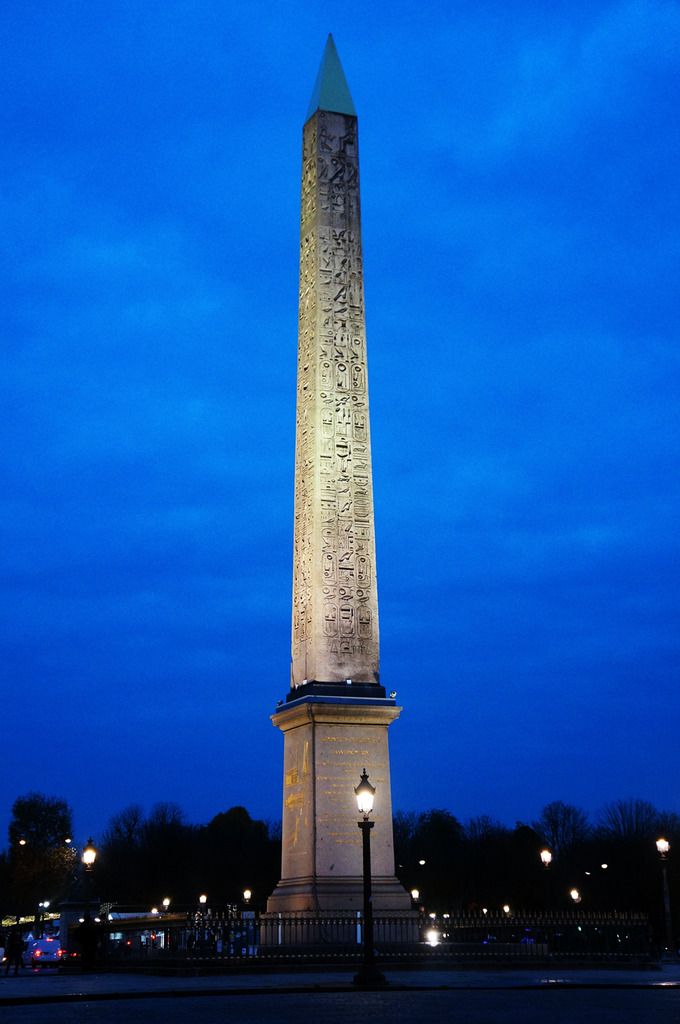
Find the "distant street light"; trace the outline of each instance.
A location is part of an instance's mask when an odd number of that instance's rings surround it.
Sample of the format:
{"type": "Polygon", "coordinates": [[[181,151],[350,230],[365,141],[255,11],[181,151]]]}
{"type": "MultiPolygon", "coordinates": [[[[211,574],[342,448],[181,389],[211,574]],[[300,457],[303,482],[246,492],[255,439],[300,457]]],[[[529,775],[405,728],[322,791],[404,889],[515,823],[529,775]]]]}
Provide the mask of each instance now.
{"type": "Polygon", "coordinates": [[[81,875],[82,897],[85,901],[87,908],[87,913],[96,913],[93,906],[96,902],[94,888],[94,877],[93,868],[98,855],[98,852],[94,845],[92,838],[90,837],[82,851],[81,857],[82,869],[81,875]]]}
{"type": "Polygon", "coordinates": [[[580,892],[577,888],[573,888],[568,892],[573,902],[577,904],[581,902],[582,898],[580,892]]]}
{"type": "Polygon", "coordinates": [[[415,888],[413,888],[410,893],[410,894],[412,898],[416,903],[418,901],[420,897],[420,893],[419,889],[415,888]]]}
{"type": "Polygon", "coordinates": [[[165,912],[167,912],[171,903],[171,899],[169,897],[165,897],[162,901],[162,905],[163,907],[165,912]]]}
{"type": "Polygon", "coordinates": [[[249,888],[245,888],[243,892],[243,899],[246,904],[249,904],[252,897],[252,892],[249,888]]]}
{"type": "Polygon", "coordinates": [[[358,810],[363,819],[357,823],[362,835],[363,869],[363,965],[354,978],[355,985],[364,988],[383,987],[387,982],[375,964],[373,928],[372,884],[370,846],[370,832],[375,823],[369,820],[373,807],[375,787],[371,785],[364,767],[358,786],[354,789],[358,810]]]}
{"type": "Polygon", "coordinates": [[[503,912],[507,915],[511,914],[511,910],[510,905],[504,904],[502,908],[503,912]]]}
{"type": "Polygon", "coordinates": [[[543,884],[544,910],[548,910],[550,903],[550,874],[549,869],[553,859],[553,855],[550,849],[544,847],[540,852],[539,856],[544,869],[543,876],[544,874],[543,884]]]}
{"type": "Polygon", "coordinates": [[[208,898],[206,894],[200,894],[198,898],[199,904],[204,905],[207,903],[208,898]]]}
{"type": "Polygon", "coordinates": [[[670,851],[670,842],[661,836],[656,842],[656,846],[661,862],[663,885],[664,918],[665,922],[666,944],[667,954],[672,955],[674,951],[673,931],[667,865],[668,856],[670,851]]]}

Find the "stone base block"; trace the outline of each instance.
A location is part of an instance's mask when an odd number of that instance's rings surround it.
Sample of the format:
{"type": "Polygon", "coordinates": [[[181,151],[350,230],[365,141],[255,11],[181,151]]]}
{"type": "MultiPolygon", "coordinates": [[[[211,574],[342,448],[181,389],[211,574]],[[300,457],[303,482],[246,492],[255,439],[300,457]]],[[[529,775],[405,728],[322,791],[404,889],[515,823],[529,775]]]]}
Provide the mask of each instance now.
{"type": "MultiPolygon", "coordinates": [[[[347,876],[340,878],[323,878],[309,876],[302,878],[281,880],[267,902],[267,911],[284,913],[361,911],[363,907],[363,879],[359,876],[347,876]]],[[[396,877],[380,877],[372,876],[372,901],[375,913],[392,912],[410,913],[413,900],[396,877]]]]}
{"type": "Polygon", "coordinates": [[[376,789],[371,836],[371,869],[374,912],[411,912],[411,898],[395,876],[387,728],[401,713],[393,700],[325,698],[315,694],[289,703],[273,716],[273,724],[284,733],[284,767],[281,880],[267,903],[267,911],[280,913],[355,912],[363,908],[362,839],[354,790],[365,768],[376,789]]]}

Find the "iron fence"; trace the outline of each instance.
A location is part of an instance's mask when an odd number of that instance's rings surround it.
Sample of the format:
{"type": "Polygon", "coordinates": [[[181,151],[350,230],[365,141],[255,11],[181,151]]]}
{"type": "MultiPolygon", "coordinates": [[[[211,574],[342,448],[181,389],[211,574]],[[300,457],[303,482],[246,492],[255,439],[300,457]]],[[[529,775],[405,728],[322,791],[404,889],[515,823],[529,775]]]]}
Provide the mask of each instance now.
{"type": "MultiPolygon", "coordinates": [[[[645,915],[625,913],[523,913],[482,912],[439,915],[395,914],[377,915],[373,923],[376,952],[385,959],[502,960],[508,961],[529,958],[580,958],[585,960],[650,959],[652,954],[649,923],[645,915]]],[[[110,922],[104,926],[104,950],[108,961],[155,961],[195,967],[217,967],[231,963],[279,961],[294,959],[350,959],[362,956],[363,918],[361,912],[330,915],[319,913],[269,914],[231,909],[170,915],[150,920],[146,917],[110,922]]]]}

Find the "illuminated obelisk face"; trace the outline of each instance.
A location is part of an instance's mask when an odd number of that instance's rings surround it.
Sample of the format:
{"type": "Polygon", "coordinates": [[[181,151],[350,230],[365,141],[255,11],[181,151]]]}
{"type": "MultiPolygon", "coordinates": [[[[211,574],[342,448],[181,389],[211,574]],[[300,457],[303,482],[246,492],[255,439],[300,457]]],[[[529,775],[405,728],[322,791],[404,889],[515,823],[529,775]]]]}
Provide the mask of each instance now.
{"type": "Polygon", "coordinates": [[[292,657],[292,687],[321,682],[379,683],[379,639],[360,217],[357,118],[331,39],[324,63],[326,78],[317,84],[303,138],[295,501],[292,657]]]}

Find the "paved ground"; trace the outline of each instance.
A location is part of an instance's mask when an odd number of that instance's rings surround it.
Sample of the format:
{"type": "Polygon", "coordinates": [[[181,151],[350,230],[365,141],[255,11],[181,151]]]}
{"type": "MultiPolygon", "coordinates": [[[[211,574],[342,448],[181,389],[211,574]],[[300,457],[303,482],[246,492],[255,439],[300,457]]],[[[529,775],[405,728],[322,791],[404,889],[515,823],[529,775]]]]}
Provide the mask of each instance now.
{"type": "Polygon", "coordinates": [[[2,1007],[2,1024],[135,1024],[244,1024],[262,1021],[274,1021],[278,1024],[299,1024],[300,1020],[321,1021],[325,1024],[345,1024],[364,1020],[372,1024],[423,1021],[429,1024],[449,1024],[453,1020],[469,1024],[647,1024],[679,1024],[680,1016],[679,992],[671,990],[647,989],[578,989],[574,990],[498,989],[477,990],[453,989],[398,992],[318,992],[278,994],[263,989],[259,995],[241,995],[166,997],[106,1002],[80,1002],[2,1007]]]}
{"type": "Polygon", "coordinates": [[[665,1024],[680,1024],[680,965],[668,965],[656,970],[493,969],[415,970],[386,971],[390,988],[380,992],[354,991],[351,972],[308,971],[276,974],[247,974],[192,978],[104,974],[64,976],[51,971],[35,972],[25,970],[19,978],[0,976],[0,1010],[3,1024],[105,1024],[122,1021],[126,1024],[194,1024],[224,1024],[225,1019],[234,1024],[271,1019],[282,1024],[310,1016],[330,1024],[367,1019],[373,1024],[420,1020],[429,1024],[461,1019],[467,1024],[645,1024],[661,1020],[665,1024]]]}

